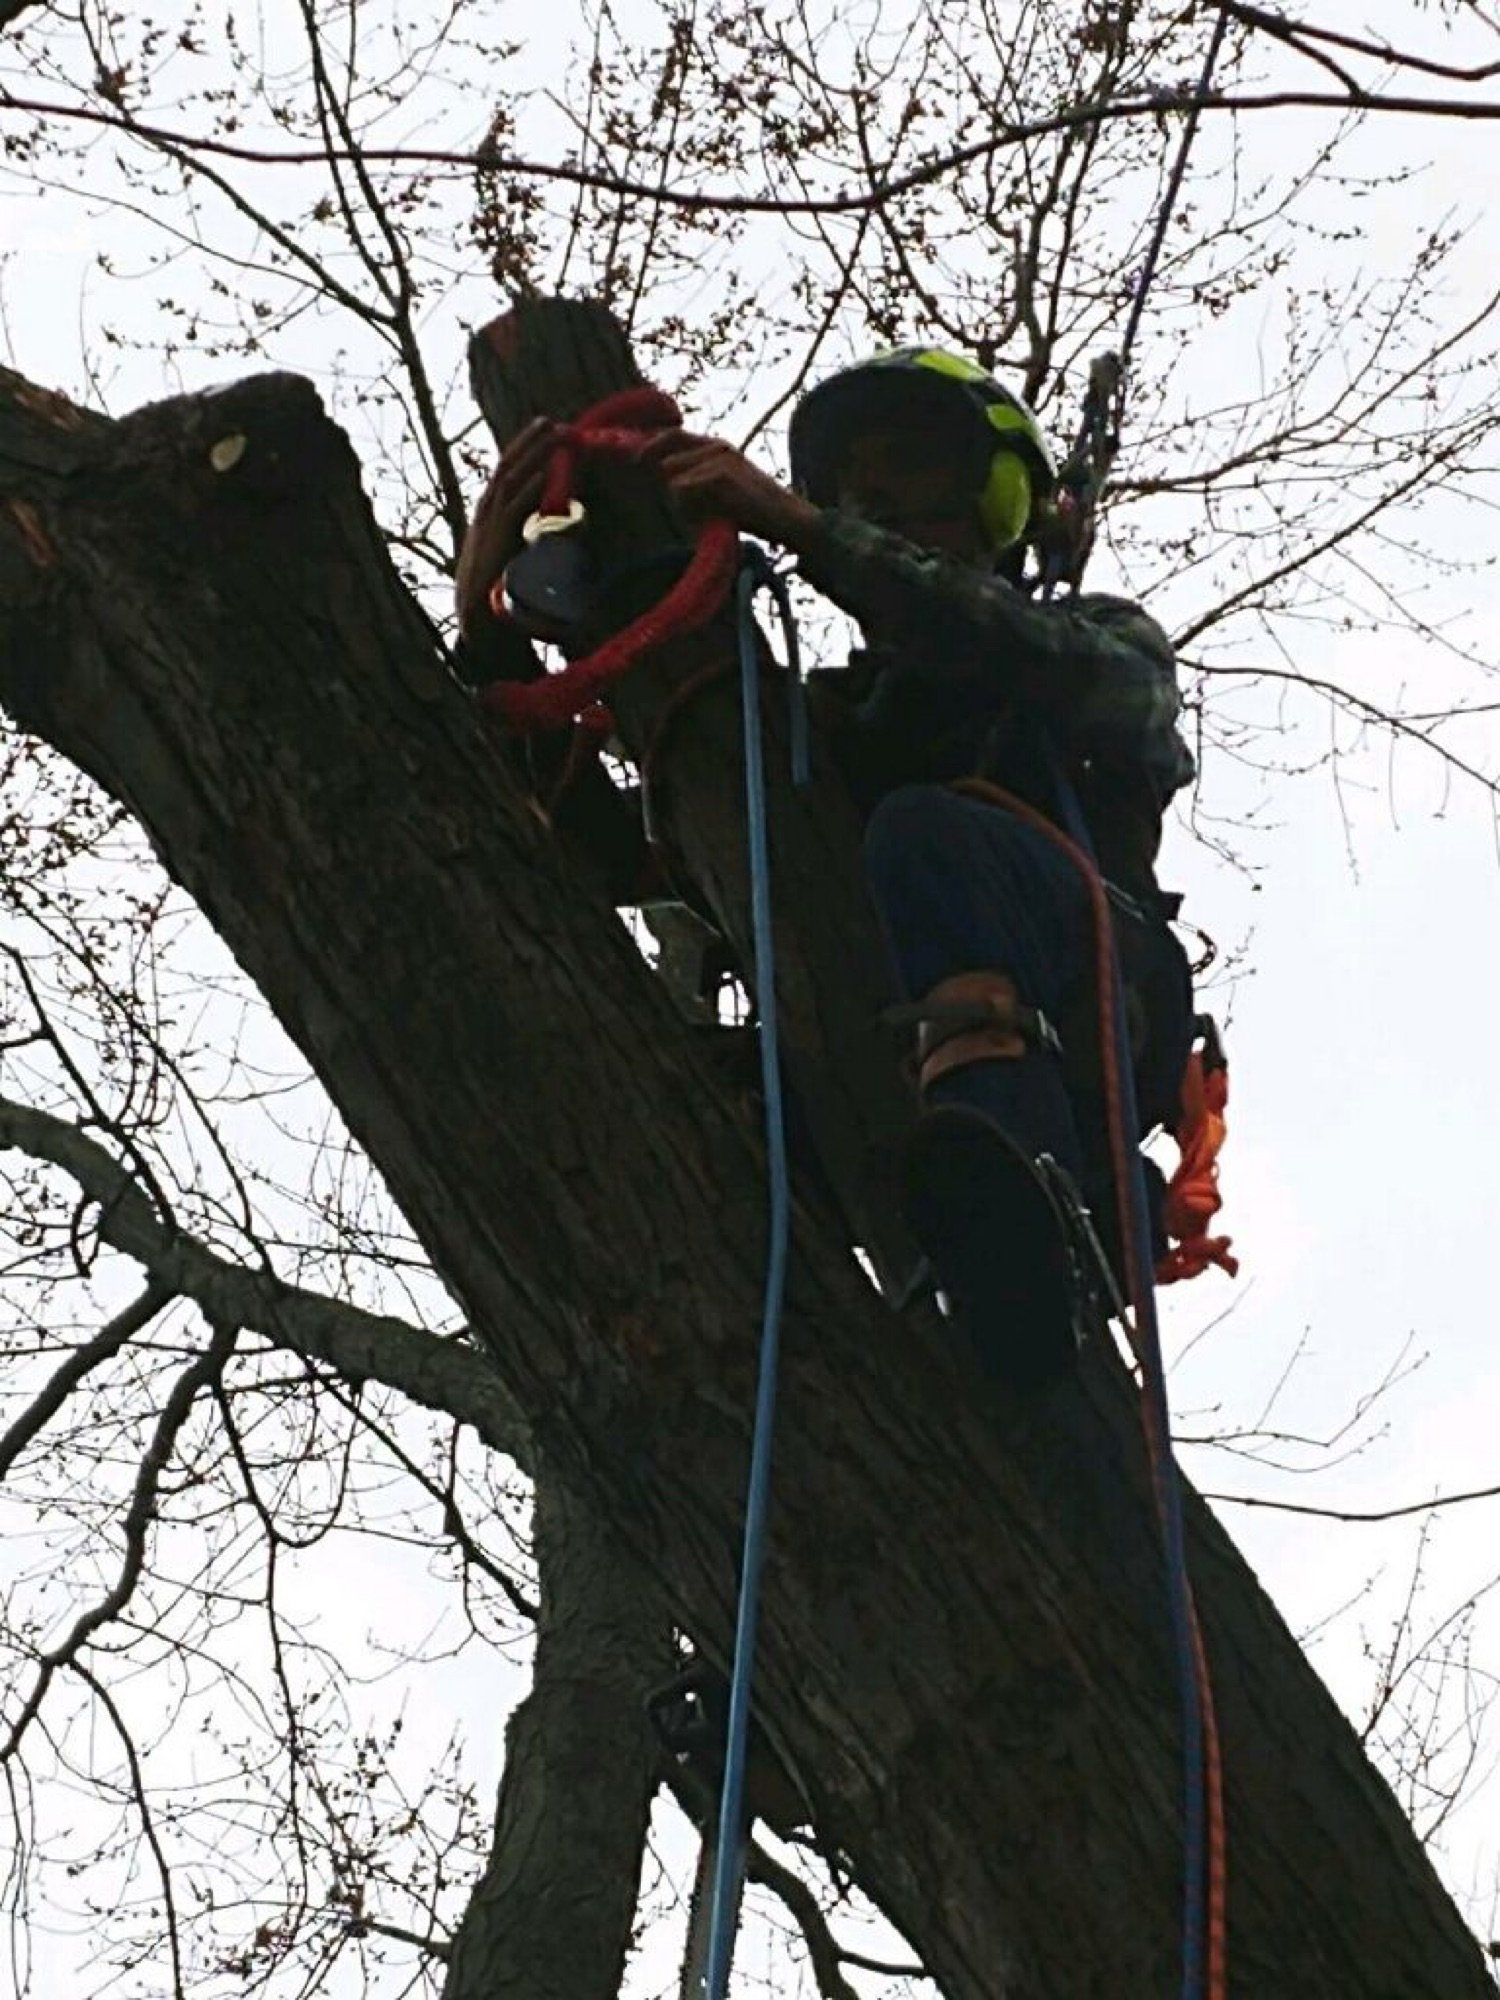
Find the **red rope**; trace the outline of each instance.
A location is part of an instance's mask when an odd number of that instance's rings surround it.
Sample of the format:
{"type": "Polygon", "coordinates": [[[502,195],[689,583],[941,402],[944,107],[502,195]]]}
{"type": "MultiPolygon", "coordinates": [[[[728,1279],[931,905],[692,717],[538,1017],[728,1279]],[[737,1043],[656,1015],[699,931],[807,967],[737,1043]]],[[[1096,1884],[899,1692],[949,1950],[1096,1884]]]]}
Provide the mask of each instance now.
{"type": "MultiPolygon", "coordinates": [[[[645,654],[707,623],[725,604],[732,588],[738,556],[738,534],[728,521],[712,520],[702,525],[687,569],[658,602],[590,654],[556,673],[528,682],[496,681],[481,691],[479,699],[521,734],[560,728],[589,711],[594,725],[607,730],[609,717],[602,707],[608,689],[645,654]]],[[[564,515],[575,492],[580,465],[586,458],[607,456],[636,461],[653,435],[681,424],[680,409],[670,397],[647,385],[613,394],[588,410],[574,423],[560,426],[544,484],[539,511],[544,515],[564,515]]],[[[489,602],[496,615],[504,617],[503,578],[492,585],[489,602]]]]}

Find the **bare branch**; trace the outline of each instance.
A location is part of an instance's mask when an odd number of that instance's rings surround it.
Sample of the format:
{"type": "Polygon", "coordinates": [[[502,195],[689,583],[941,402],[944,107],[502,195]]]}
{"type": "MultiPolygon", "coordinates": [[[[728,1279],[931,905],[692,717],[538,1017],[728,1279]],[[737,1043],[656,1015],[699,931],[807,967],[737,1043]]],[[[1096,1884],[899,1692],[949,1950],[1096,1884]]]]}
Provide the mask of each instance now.
{"type": "Polygon", "coordinates": [[[1379,1510],[1342,1510],[1329,1507],[1240,1494],[1206,1491],[1201,1496],[1209,1501],[1318,1517],[1349,1523],[1376,1523],[1432,1513],[1451,1507],[1500,1496],[1500,1485],[1440,1496],[1419,1503],[1406,1503],[1379,1510]]]}
{"type": "Polygon", "coordinates": [[[1500,121],[1500,101],[1401,96],[1356,89],[1343,94],[1286,90],[1259,92],[1210,91],[1200,103],[1191,89],[1173,88],[1107,103],[1075,105],[1040,118],[999,125],[984,138],[946,153],[875,186],[822,197],[787,198],[770,194],[744,195],[674,187],[578,166],[478,150],[402,147],[262,148],[180,131],[100,111],[92,106],[31,99],[0,90],[0,109],[114,130],[160,146],[275,167],[318,166],[358,158],[365,164],[448,167],[467,174],[478,169],[525,179],[553,181],[698,212],[780,215],[853,215],[880,208],[900,196],[938,183],[960,169],[1029,140],[1106,123],[1158,118],[1197,107],[1201,113],[1294,110],[1353,112],[1484,122],[1500,121]]]}
{"type": "Polygon", "coordinates": [[[837,1941],[813,1890],[796,1874],[769,1854],[760,1843],[751,1841],[746,1852],[746,1872],[749,1879],[774,1891],[796,1922],[806,1944],[813,1973],[824,2000],[861,2000],[844,1975],[844,1966],[855,1966],[891,1977],[925,1978],[922,1966],[889,1964],[846,1950],[837,1941]]]}
{"type": "Polygon", "coordinates": [[[239,1331],[231,1322],[215,1326],[209,1346],[178,1377],[160,1415],[139,1465],[130,1501],[121,1524],[125,1552],[116,1581],[104,1597],[82,1614],[58,1645],[41,1654],[37,1678],[0,1750],[0,1762],[11,1758],[37,1714],[58,1668],[72,1665],[94,1634],[120,1614],[129,1602],[144,1571],[150,1527],[155,1519],[160,1481],[172,1457],[179,1434],[201,1389],[216,1379],[233,1350],[239,1331]]]}
{"type": "Polygon", "coordinates": [[[1382,62],[1453,81],[1481,83],[1500,74],[1500,61],[1468,67],[1445,64],[1380,42],[1284,17],[1240,0],[1221,0],[1222,11],[1252,28],[1296,48],[1299,53],[1315,57],[1316,51],[1303,46],[1304,42],[1317,42],[1352,53],[1368,55],[1382,62]]]}
{"type": "Polygon", "coordinates": [[[329,1363],[350,1380],[379,1380],[421,1404],[470,1424],[489,1447],[524,1463],[529,1443],[524,1427],[486,1359],[475,1350],[393,1318],[372,1314],[222,1259],[161,1219],[140,1188],[103,1145],[76,1127],[49,1114],[0,1097],[0,1146],[16,1146],[67,1171],[100,1210],[98,1227],[104,1243],[143,1264],[160,1286],[194,1301],[210,1318],[232,1322],[304,1357],[329,1363]]]}
{"type": "Polygon", "coordinates": [[[69,1355],[0,1439],[0,1481],[6,1477],[17,1458],[55,1416],[71,1394],[92,1371],[108,1362],[168,1304],[175,1293],[152,1278],[134,1301],[111,1319],[92,1339],[69,1355]]]}
{"type": "Polygon", "coordinates": [[[350,1921],[349,1929],[351,1937],[374,1934],[411,1945],[429,1957],[446,1964],[452,1956],[452,1944],[450,1940],[432,1935],[423,1936],[407,1928],[367,1916],[361,1916],[350,1921]]]}
{"type": "MultiPolygon", "coordinates": [[[[1413,718],[1405,717],[1374,702],[1339,683],[1292,669],[1267,666],[1209,663],[1195,660],[1183,662],[1194,672],[1208,677],[1277,680],[1321,695],[1372,724],[1423,746],[1437,755],[1454,770],[1493,795],[1500,796],[1500,779],[1458,755],[1435,737],[1431,728],[1419,727],[1413,718]]],[[[1450,711],[1433,718],[1433,725],[1452,719],[1459,711],[1450,711]]]]}

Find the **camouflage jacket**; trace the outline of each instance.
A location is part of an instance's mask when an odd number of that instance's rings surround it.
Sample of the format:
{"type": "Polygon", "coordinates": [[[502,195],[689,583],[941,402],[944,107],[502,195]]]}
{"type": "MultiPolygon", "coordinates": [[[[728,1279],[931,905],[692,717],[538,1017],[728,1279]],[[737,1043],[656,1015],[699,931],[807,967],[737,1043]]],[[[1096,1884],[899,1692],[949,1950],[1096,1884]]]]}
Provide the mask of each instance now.
{"type": "Polygon", "coordinates": [[[1155,894],[1154,865],[1165,804],[1193,776],[1193,760],[1177,728],[1180,702],[1171,643],[1156,622],[1127,599],[1092,594],[1037,602],[1004,580],[835,510],[825,510],[815,540],[801,551],[800,573],[860,624],[869,648],[848,667],[816,677],[828,693],[844,696],[845,724],[834,732],[835,746],[855,795],[866,809],[895,785],[984,775],[1052,814],[1058,761],[1078,792],[1106,876],[1136,895],[1155,894]]]}

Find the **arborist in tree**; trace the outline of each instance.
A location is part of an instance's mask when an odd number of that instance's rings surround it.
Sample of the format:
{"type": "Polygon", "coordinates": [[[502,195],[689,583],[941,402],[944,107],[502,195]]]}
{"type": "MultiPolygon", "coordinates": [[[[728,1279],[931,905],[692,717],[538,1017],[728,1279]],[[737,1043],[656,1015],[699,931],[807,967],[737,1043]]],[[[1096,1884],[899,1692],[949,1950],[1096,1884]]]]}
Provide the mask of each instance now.
{"type": "Polygon", "coordinates": [[[1040,602],[1023,583],[1026,558],[1046,529],[1056,472],[1042,431],[1026,406],[970,361],[934,349],[904,348],[840,373],[811,390],[792,415],[790,491],[727,443],[672,433],[652,451],[676,504],[690,518],[714,515],[796,554],[801,575],[860,625],[867,647],[844,669],[817,675],[838,758],[866,820],[867,873],[900,985],[916,1016],[922,1113],[907,1163],[908,1218],[980,1351],[1012,1376],[1037,1377],[1063,1365],[1075,1346],[1077,1189],[1113,1233],[1099,1087],[1094,944],[1085,878],[1050,836],[1006,801],[954,788],[977,778],[1055,824],[1061,785],[1073,787],[1110,892],[1126,975],[1141,1133],[1173,1120],[1194,1026],[1190,973],[1154,872],[1164,807],[1194,769],[1176,724],[1180,706],[1172,651],[1163,630],[1132,602],[1097,594],[1040,602]]]}
{"type": "MultiPolygon", "coordinates": [[[[1046,829],[1061,818],[1061,787],[1073,787],[1110,892],[1127,982],[1141,1132],[1174,1120],[1193,1029],[1191,978],[1154,873],[1164,807],[1194,769],[1179,732],[1175,662],[1165,633],[1133,603],[1097,594],[1039,601],[1026,559],[1054,527],[1054,460],[1028,408],[972,362],[934,349],[907,348],[839,373],[809,392],[792,415],[790,489],[724,442],[669,430],[646,448],[686,524],[714,517],[796,554],[802,576],[859,623],[867,645],[846,667],[813,675],[819,715],[866,824],[867,875],[908,1017],[918,1024],[918,1078],[924,1106],[906,1162],[908,1219],[981,1354],[1014,1378],[1038,1378],[1066,1364],[1077,1341],[1079,1213],[1089,1203],[1108,1242],[1115,1212],[1103,1139],[1094,940],[1085,878],[1046,829]]],[[[466,648],[531,649],[521,632],[486,619],[486,592],[517,546],[550,452],[553,427],[542,419],[517,436],[482,504],[459,567],[458,602],[466,648]]],[[[507,678],[541,673],[533,657],[486,663],[507,678]]]]}

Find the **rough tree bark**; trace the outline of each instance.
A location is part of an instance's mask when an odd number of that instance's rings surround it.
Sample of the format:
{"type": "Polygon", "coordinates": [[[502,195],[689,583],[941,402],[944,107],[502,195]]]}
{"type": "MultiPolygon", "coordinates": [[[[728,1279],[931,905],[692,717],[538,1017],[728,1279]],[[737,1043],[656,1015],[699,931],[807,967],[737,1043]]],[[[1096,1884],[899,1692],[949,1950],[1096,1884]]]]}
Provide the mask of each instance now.
{"type": "MultiPolygon", "coordinates": [[[[729,1644],[764,1220],[756,1146],[609,910],[569,874],[515,789],[492,729],[444,674],[438,643],[386,561],[347,444],[300,380],[270,376],[108,423],[6,377],[0,384],[0,695],[12,713],[129,805],[308,1055],[477,1327],[540,1449],[609,1535],[656,1576],[673,1615],[721,1659],[729,1644]]],[[[1102,1354],[1079,1385],[1022,1408],[972,1382],[926,1319],[897,1322],[859,1275],[840,1240],[801,1215],[795,1241],[762,1658],[762,1719],[816,1805],[820,1825],[954,2000],[1090,2000],[1173,1991],[1179,1884],[1176,1721],[1163,1632],[1161,1578],[1128,1385],[1102,1354]]],[[[1490,1994],[1482,1960],[1389,1793],[1227,1538],[1194,1502],[1190,1550],[1217,1682],[1228,1772],[1235,2000],[1327,1993],[1362,2000],[1490,1994]]],[[[806,879],[780,820],[782,896],[806,879]]]]}

